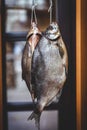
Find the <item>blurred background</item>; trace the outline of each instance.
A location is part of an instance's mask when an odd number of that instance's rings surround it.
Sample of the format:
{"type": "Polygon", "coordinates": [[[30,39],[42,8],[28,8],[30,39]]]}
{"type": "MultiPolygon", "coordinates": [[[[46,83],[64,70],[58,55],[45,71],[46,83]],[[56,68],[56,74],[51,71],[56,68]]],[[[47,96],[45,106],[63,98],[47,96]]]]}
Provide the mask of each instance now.
{"type": "MultiPolygon", "coordinates": [[[[51,129],[56,130],[56,125],[57,125],[59,126],[59,130],[87,130],[87,100],[86,102],[87,96],[87,57],[86,59],[87,51],[87,42],[86,44],[87,26],[87,0],[58,0],[57,6],[58,10],[58,19],[63,38],[66,43],[69,47],[69,55],[70,63],[69,67],[68,86],[64,87],[60,103],[60,107],[58,108],[58,113],[57,112],[57,111],[49,111],[51,112],[45,111],[43,114],[41,118],[41,128],[43,124],[43,129],[51,129]],[[50,118],[50,126],[47,121],[49,121],[50,118]],[[56,123],[57,119],[59,119],[58,120],[59,124],[56,123]],[[48,117],[48,113],[50,116],[52,117],[48,117]],[[57,113],[59,117],[57,118],[57,113]]],[[[18,100],[22,99],[22,96],[20,96],[22,93],[19,88],[19,92],[18,92],[18,86],[16,86],[17,82],[16,81],[17,77],[16,79],[17,74],[14,68],[16,68],[14,64],[16,57],[13,50],[14,46],[17,42],[18,45],[18,40],[12,40],[8,41],[6,37],[8,33],[13,32],[17,33],[18,31],[19,33],[18,25],[21,25],[16,21],[16,27],[13,25],[11,20],[16,16],[6,13],[12,10],[13,11],[17,10],[17,15],[19,11],[19,10],[23,10],[25,4],[21,4],[21,6],[18,5],[19,0],[16,3],[16,0],[0,0],[0,130],[7,130],[7,120],[8,122],[9,130],[20,129],[27,129],[31,130],[31,128],[34,129],[34,123],[32,124],[25,119],[29,116],[29,112],[8,112],[8,108],[6,106],[10,101],[14,103],[16,100],[19,104],[18,100]],[[7,75],[6,68],[8,72],[8,76],[5,77],[5,73],[7,75]],[[5,31],[7,31],[5,35],[4,30],[4,25],[5,27],[5,31]],[[10,77],[8,81],[6,77],[10,77]],[[7,98],[6,95],[6,89],[7,91],[7,98]],[[11,16],[9,20],[8,18],[9,16],[11,16]],[[6,62],[6,66],[5,68],[5,60],[6,62]],[[6,48],[6,54],[5,51],[5,46],[6,48]],[[7,118],[7,113],[8,115],[8,121],[7,118]],[[6,61],[5,59],[5,54],[6,56],[6,61]],[[10,82],[10,78],[11,80],[13,82],[10,82]],[[8,23],[7,24],[7,19],[8,19],[8,23]],[[10,67],[7,68],[9,65],[10,67]],[[6,84],[5,81],[7,81],[7,82],[6,84]],[[4,6],[5,3],[5,8],[4,6]],[[11,29],[9,28],[12,27],[11,29]],[[8,54],[7,52],[8,49],[8,54]]],[[[26,102],[31,99],[27,98],[26,97],[27,93],[26,93],[22,101],[26,102]]],[[[25,40],[21,40],[21,42],[19,43],[25,44],[25,40]]],[[[30,26],[28,20],[28,26],[26,29],[29,30],[30,26]]],[[[24,29],[24,24],[20,24],[22,25],[20,29],[24,29]]],[[[26,8],[28,5],[28,10],[30,10],[29,8],[30,4],[26,4],[26,8]]],[[[22,82],[22,86],[20,87],[23,87],[25,83],[22,82]]],[[[46,17],[44,22],[47,21],[47,17],[46,17]]],[[[26,86],[24,87],[24,91],[25,93],[26,86]]],[[[39,14],[39,10],[37,10],[38,16],[39,14]]],[[[42,22],[38,25],[40,26],[43,22],[42,22]]],[[[44,0],[43,2],[49,2],[44,0]]],[[[39,3],[43,1],[41,0],[40,0],[39,3]]],[[[16,20],[13,20],[13,24],[15,21],[16,20]]],[[[46,16],[47,12],[47,10],[45,14],[46,16]]],[[[30,3],[31,0],[29,0],[29,3],[30,3]]],[[[26,0],[23,2],[25,3],[26,0]]],[[[44,14],[44,9],[43,12],[44,14]]],[[[27,30],[26,33],[27,35],[27,30]]]]}
{"type": "MultiPolygon", "coordinates": [[[[15,36],[15,40],[10,40],[6,41],[6,78],[7,98],[7,102],[31,102],[31,97],[29,92],[24,81],[22,80],[21,73],[21,61],[22,51],[24,47],[25,43],[25,40],[17,40],[15,36]]],[[[32,0],[5,0],[6,15],[5,24],[5,32],[9,34],[15,34],[26,33],[26,35],[30,28],[31,16],[32,0]]],[[[27,111],[25,112],[8,112],[8,130],[20,130],[18,129],[25,130],[29,130],[36,129],[35,126],[34,121],[27,121],[27,119],[29,116],[31,112],[27,111]]],[[[38,27],[39,27],[41,31],[44,31],[49,24],[50,20],[48,9],[50,5],[49,2],[49,0],[36,0],[37,8],[36,6],[36,11],[38,23],[38,27]]],[[[47,129],[54,130],[58,130],[58,111],[44,111],[41,117],[41,130],[49,130],[47,129]]],[[[56,0],[53,0],[53,18],[55,21],[56,17],[56,0]]]]}

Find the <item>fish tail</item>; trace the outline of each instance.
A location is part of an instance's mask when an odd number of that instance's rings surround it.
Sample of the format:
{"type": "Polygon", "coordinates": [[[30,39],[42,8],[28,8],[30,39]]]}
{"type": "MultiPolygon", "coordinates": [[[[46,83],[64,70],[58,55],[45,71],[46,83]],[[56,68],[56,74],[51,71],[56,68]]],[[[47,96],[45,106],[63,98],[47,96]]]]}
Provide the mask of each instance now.
{"type": "Polygon", "coordinates": [[[35,112],[31,112],[33,113],[28,117],[28,121],[29,120],[35,119],[35,124],[38,129],[39,130],[40,130],[40,114],[36,114],[35,112]]]}

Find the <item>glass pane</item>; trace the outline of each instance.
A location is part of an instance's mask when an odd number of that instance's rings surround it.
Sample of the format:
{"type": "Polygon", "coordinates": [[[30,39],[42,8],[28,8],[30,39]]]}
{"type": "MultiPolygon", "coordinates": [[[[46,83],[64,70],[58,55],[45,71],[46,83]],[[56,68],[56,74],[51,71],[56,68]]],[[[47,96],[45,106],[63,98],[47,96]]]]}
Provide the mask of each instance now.
{"type": "Polygon", "coordinates": [[[24,31],[28,31],[28,25],[27,21],[28,23],[27,19],[28,20],[27,16],[27,12],[28,11],[24,10],[19,9],[21,10],[18,10],[14,9],[16,10],[12,9],[8,9],[6,12],[6,32],[17,32],[24,31]]]}
{"type": "MultiPolygon", "coordinates": [[[[31,14],[32,0],[11,0],[13,1],[6,0],[6,32],[13,32],[28,31],[30,27],[31,19],[31,14]]],[[[41,31],[45,30],[45,28],[49,25],[50,19],[50,13],[48,12],[49,6],[50,6],[49,1],[45,0],[36,0],[36,5],[37,3],[36,9],[36,13],[37,17],[38,25],[41,31]]],[[[56,2],[57,1],[53,0],[53,19],[56,19],[56,2]]]]}
{"type": "MultiPolygon", "coordinates": [[[[28,121],[27,120],[27,119],[31,113],[32,112],[8,112],[8,126],[9,126],[8,130],[37,130],[35,126],[35,124],[34,120],[28,121]]],[[[40,123],[41,130],[58,130],[57,126],[58,124],[58,119],[57,121],[58,116],[58,112],[56,111],[50,111],[48,112],[46,111],[42,113],[40,123]]]]}
{"type": "Polygon", "coordinates": [[[22,80],[21,71],[21,62],[22,52],[25,42],[17,42],[13,43],[6,43],[6,76],[7,92],[7,101],[17,101],[15,102],[24,101],[31,101],[31,97],[28,90],[26,85],[24,81],[22,80]]]}
{"type": "MultiPolygon", "coordinates": [[[[23,7],[31,9],[32,3],[33,0],[6,0],[6,6],[9,7],[23,7]]],[[[37,5],[36,9],[40,10],[47,9],[48,9],[48,5],[49,1],[45,0],[35,0],[35,2],[37,5]]]]}

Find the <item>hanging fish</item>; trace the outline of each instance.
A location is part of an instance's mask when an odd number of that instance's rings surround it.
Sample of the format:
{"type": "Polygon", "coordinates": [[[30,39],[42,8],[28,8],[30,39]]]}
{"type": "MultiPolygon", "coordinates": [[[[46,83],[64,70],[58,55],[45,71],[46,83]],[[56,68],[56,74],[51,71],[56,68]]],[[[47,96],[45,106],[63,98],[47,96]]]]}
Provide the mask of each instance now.
{"type": "Polygon", "coordinates": [[[32,57],[35,49],[42,35],[41,31],[38,29],[37,24],[37,19],[35,9],[36,5],[34,0],[32,2],[31,20],[31,27],[27,35],[25,47],[24,46],[22,57],[22,63],[21,61],[22,67],[22,79],[25,80],[27,86],[30,92],[33,102],[34,102],[35,96],[35,92],[33,86],[32,88],[31,79],[31,71],[32,57]]]}
{"type": "Polygon", "coordinates": [[[52,22],[52,15],[51,17],[52,9],[51,11],[52,6],[52,2],[51,0],[50,15],[50,24],[44,33],[42,35],[41,33],[37,27],[37,24],[33,23],[32,26],[31,31],[28,33],[27,38],[26,44],[23,51],[22,60],[22,77],[25,81],[27,85],[31,95],[34,105],[34,110],[28,119],[30,120],[35,119],[36,126],[38,127],[38,130],[40,129],[40,118],[41,114],[44,109],[45,106],[47,106],[54,101],[54,98],[58,97],[58,100],[61,94],[62,89],[66,80],[68,72],[68,59],[67,50],[62,38],[58,25],[56,22],[52,22]],[[34,100],[37,99],[36,103],[34,103],[34,100]]]}
{"type": "Polygon", "coordinates": [[[64,43],[61,35],[59,29],[58,25],[56,22],[52,22],[43,34],[43,35],[36,47],[34,51],[32,59],[31,72],[31,82],[32,86],[34,89],[35,97],[37,98],[37,102],[35,106],[34,112],[30,115],[29,119],[31,120],[34,118],[38,127],[39,130],[39,126],[40,118],[41,114],[45,106],[46,106],[53,102],[54,98],[56,97],[60,97],[62,89],[66,80],[68,72],[68,57],[66,47],[64,43]]]}
{"type": "Polygon", "coordinates": [[[29,32],[28,33],[26,43],[23,51],[22,60],[22,79],[25,80],[27,86],[31,94],[32,99],[34,102],[35,94],[32,87],[31,82],[31,67],[32,57],[34,50],[38,43],[42,35],[35,22],[34,21],[31,25],[31,28],[29,32]]]}

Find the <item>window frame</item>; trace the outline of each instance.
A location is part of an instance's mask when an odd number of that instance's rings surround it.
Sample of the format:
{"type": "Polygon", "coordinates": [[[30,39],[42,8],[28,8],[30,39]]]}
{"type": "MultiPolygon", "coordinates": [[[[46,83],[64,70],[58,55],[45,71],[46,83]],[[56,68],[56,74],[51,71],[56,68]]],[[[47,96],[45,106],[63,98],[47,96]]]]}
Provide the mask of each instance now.
{"type": "MultiPolygon", "coordinates": [[[[0,81],[0,87],[2,91],[2,85],[3,87],[3,93],[4,97],[3,95],[3,112],[2,112],[3,114],[3,118],[4,124],[8,123],[7,122],[7,112],[6,112],[8,107],[9,109],[10,107],[9,108],[7,103],[6,102],[6,84],[4,80],[5,76],[6,77],[5,72],[4,68],[5,70],[5,64],[4,66],[5,60],[5,55],[4,57],[5,49],[5,43],[4,45],[5,41],[5,26],[3,26],[5,20],[4,16],[3,18],[2,16],[2,24],[3,28],[2,30],[1,32],[1,27],[0,30],[1,33],[2,32],[2,42],[4,44],[0,44],[0,52],[2,52],[2,55],[0,55],[0,60],[2,58],[3,63],[0,62],[1,67],[0,65],[1,70],[0,68],[0,74],[2,75],[0,79],[1,83],[0,81]],[[3,75],[2,72],[2,68],[3,70],[3,75]],[[3,54],[3,59],[2,57],[3,54]]],[[[80,106],[81,108],[81,93],[79,96],[77,93],[77,98],[79,98],[80,103],[78,108],[78,104],[77,106],[77,110],[78,110],[80,106]]],[[[2,15],[3,16],[4,13],[5,15],[5,10],[3,10],[3,9],[4,8],[5,8],[4,1],[5,0],[2,0],[2,7],[4,7],[2,9],[3,11],[2,15]]],[[[80,125],[81,121],[82,120],[78,120],[77,123],[79,122],[80,125]]],[[[2,93],[0,90],[0,95],[2,98],[2,93]]],[[[2,128],[7,128],[7,126],[8,125],[3,125],[5,127],[2,128]]],[[[1,106],[0,108],[1,108],[1,111],[2,109],[1,107],[2,107],[2,103],[2,101],[0,106],[1,106]]],[[[82,68],[80,68],[78,71],[78,72],[82,70],[79,70],[82,68]]],[[[77,0],[78,2],[81,0],[77,0]]],[[[80,89],[81,91],[81,87],[80,85],[80,89]]],[[[79,6],[78,4],[77,8],[79,6]]],[[[80,52],[80,50],[77,51],[80,52]]],[[[81,61],[78,62],[81,63],[81,61]]],[[[77,79],[78,83],[79,83],[79,82],[77,79]]],[[[82,115],[80,113],[78,114],[82,115]]],[[[81,22],[80,25],[81,27],[81,22]]],[[[79,119],[78,116],[77,118],[79,119]]],[[[9,106],[10,105],[11,105],[10,103],[9,106]]],[[[82,111],[78,111],[80,112],[82,111]]],[[[1,126],[0,127],[2,127],[2,125],[1,126]]],[[[79,128],[78,130],[80,130],[79,128]]]]}

